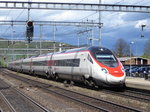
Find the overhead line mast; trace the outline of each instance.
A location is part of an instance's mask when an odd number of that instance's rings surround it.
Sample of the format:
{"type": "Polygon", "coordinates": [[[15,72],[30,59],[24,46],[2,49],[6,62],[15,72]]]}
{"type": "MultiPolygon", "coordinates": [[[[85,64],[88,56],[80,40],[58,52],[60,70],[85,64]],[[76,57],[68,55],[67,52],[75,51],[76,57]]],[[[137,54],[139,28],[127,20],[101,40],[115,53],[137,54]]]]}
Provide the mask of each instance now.
{"type": "MultiPolygon", "coordinates": [[[[102,46],[102,41],[101,28],[102,28],[101,21],[101,11],[99,9],[99,46],[102,46]]],[[[99,4],[101,4],[101,0],[99,0],[99,4]]]]}

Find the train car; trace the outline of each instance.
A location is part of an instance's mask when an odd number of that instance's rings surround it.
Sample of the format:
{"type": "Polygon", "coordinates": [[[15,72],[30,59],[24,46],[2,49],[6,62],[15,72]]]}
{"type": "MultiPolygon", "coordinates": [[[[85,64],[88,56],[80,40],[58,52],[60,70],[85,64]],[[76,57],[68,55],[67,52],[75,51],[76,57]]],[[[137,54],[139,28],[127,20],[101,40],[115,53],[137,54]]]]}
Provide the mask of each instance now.
{"type": "Polygon", "coordinates": [[[91,86],[97,85],[100,86],[104,85],[111,86],[124,86],[125,82],[125,77],[126,77],[123,66],[120,62],[113,54],[110,50],[106,48],[93,46],[94,47],[89,47],[74,49],[69,50],[60,52],[45,54],[45,55],[32,58],[28,58],[23,60],[22,67],[23,71],[27,71],[32,74],[45,75],[52,78],[58,79],[58,78],[66,80],[78,81],[82,82],[91,86]],[[26,67],[25,68],[24,63],[26,63],[26,67]]]}
{"type": "Polygon", "coordinates": [[[14,66],[13,62],[8,62],[8,64],[7,68],[11,70],[13,70],[13,64],[14,66]]]}
{"type": "Polygon", "coordinates": [[[21,67],[21,72],[26,73],[30,73],[31,65],[31,58],[27,58],[22,60],[22,64],[20,65],[21,67]]]}
{"type": "Polygon", "coordinates": [[[48,63],[47,65],[48,62],[46,60],[47,56],[45,55],[40,55],[40,56],[32,58],[31,61],[31,66],[32,64],[31,69],[31,74],[44,75],[46,75],[46,72],[48,68],[48,63]]]}
{"type": "Polygon", "coordinates": [[[53,62],[53,64],[51,64],[51,69],[53,73],[54,74],[58,77],[67,79],[83,81],[83,82],[88,84],[91,85],[95,85],[93,84],[100,85],[104,84],[106,85],[117,86],[124,85],[125,81],[125,74],[124,69],[122,65],[118,60],[113,54],[111,51],[105,48],[99,47],[91,47],[87,48],[84,48],[69,50],[61,53],[53,54],[51,62],[53,62]]]}
{"type": "Polygon", "coordinates": [[[21,69],[22,60],[18,60],[8,63],[8,68],[14,71],[15,71],[19,72],[21,69]]]}

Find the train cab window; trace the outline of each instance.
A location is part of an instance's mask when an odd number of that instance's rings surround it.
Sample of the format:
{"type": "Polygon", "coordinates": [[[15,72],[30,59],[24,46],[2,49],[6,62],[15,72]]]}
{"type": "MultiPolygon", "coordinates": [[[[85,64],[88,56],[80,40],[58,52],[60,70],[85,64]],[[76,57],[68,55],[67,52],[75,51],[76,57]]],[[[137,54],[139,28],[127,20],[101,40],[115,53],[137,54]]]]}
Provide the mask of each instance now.
{"type": "Polygon", "coordinates": [[[93,62],[89,54],[88,55],[87,59],[93,64],[93,62]]]}
{"type": "Polygon", "coordinates": [[[112,61],[110,62],[115,61],[116,61],[115,57],[111,54],[102,54],[96,53],[96,59],[100,62],[112,61]]]}
{"type": "Polygon", "coordinates": [[[116,58],[115,58],[113,54],[104,54],[96,53],[96,60],[105,65],[109,67],[117,67],[118,66],[118,62],[116,58]]]}

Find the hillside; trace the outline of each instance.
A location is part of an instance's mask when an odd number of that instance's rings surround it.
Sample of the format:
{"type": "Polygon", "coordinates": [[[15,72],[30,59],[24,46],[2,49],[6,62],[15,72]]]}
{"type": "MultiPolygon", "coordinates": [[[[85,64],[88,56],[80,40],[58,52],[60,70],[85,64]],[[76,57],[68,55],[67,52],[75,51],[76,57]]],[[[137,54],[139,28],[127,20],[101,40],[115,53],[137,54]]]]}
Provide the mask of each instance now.
{"type": "MultiPolygon", "coordinates": [[[[27,52],[29,56],[33,56],[31,55],[30,54],[38,55],[40,54],[40,42],[36,42],[32,41],[32,42],[28,44],[27,41],[12,41],[14,42],[7,40],[3,40],[5,39],[0,38],[0,62],[3,63],[5,58],[8,61],[16,59],[24,58],[27,57],[27,52]],[[14,51],[10,50],[12,48],[16,48],[25,49],[23,50],[18,50],[14,51]],[[17,55],[11,56],[13,55],[10,54],[19,54],[17,55]],[[36,49],[33,51],[34,50],[30,51],[30,49],[36,49]],[[27,47],[28,45],[28,49],[27,51],[27,47]],[[4,50],[2,49],[7,48],[4,50]]],[[[53,49],[54,42],[50,41],[43,41],[45,42],[41,42],[41,49],[47,49],[47,50],[42,51],[41,54],[47,53],[50,52],[54,52],[49,50],[48,49],[53,49]]],[[[67,48],[71,48],[76,47],[68,44],[62,43],[60,44],[64,46],[63,47],[67,49],[67,48]]],[[[57,42],[56,43],[56,51],[60,50],[59,49],[59,44],[61,43],[57,42]]]]}

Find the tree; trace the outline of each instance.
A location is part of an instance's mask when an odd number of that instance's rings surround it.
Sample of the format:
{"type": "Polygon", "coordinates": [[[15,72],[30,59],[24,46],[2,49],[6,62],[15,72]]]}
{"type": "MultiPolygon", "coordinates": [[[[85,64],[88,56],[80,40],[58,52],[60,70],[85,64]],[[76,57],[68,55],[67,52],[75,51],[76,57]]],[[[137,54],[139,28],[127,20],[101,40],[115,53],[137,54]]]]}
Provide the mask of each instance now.
{"type": "Polygon", "coordinates": [[[150,40],[149,38],[145,45],[143,57],[148,58],[150,58],[150,40]]]}
{"type": "Polygon", "coordinates": [[[131,55],[130,54],[130,47],[128,43],[123,39],[118,39],[115,46],[114,53],[119,57],[123,57],[131,55]]]}

